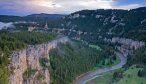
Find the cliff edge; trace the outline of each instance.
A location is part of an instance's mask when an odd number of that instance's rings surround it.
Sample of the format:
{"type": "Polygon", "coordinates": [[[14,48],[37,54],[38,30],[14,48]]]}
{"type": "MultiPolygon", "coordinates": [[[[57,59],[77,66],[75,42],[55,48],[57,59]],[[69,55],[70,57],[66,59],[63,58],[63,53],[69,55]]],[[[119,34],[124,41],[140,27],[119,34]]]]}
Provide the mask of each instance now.
{"type": "Polygon", "coordinates": [[[9,84],[50,84],[50,76],[49,69],[48,67],[50,66],[49,57],[49,53],[51,49],[56,48],[56,47],[59,43],[63,43],[64,44],[68,42],[69,41],[68,37],[62,36],[63,37],[59,37],[54,40],[51,41],[43,44],[34,45],[30,45],[25,49],[19,51],[15,51],[11,54],[9,69],[11,73],[9,79],[9,84]]]}

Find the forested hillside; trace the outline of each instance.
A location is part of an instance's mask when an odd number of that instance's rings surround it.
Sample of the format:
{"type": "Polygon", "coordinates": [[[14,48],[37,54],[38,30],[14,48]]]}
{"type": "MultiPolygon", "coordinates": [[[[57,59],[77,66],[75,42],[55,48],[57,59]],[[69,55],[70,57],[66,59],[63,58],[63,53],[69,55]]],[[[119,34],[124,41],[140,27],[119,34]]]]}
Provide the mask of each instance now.
{"type": "Polygon", "coordinates": [[[64,16],[66,15],[60,14],[48,14],[42,13],[40,14],[33,14],[25,16],[12,16],[4,15],[0,15],[0,22],[11,22],[24,21],[37,21],[35,22],[44,21],[50,21],[54,20],[59,19],[64,16]]]}
{"type": "Polygon", "coordinates": [[[95,48],[88,47],[88,45],[86,45],[79,43],[78,43],[75,42],[64,45],[65,44],[60,44],[57,48],[52,50],[50,54],[50,65],[51,63],[50,72],[51,76],[52,84],[71,84],[76,77],[82,74],[91,70],[93,70],[94,67],[98,68],[102,66],[108,66],[112,65],[117,58],[114,53],[113,49],[110,47],[106,47],[104,46],[102,50],[98,50],[95,48]]]}
{"type": "Polygon", "coordinates": [[[103,10],[105,9],[93,10],[85,10],[76,12],[69,15],[65,17],[63,22],[62,23],[62,27],[65,28],[73,29],[79,31],[85,32],[92,33],[92,36],[90,37],[96,38],[97,36],[108,37],[116,36],[132,38],[133,39],[142,40],[146,41],[145,33],[146,29],[146,8],[144,7],[142,7],[140,8],[128,10],[115,10],[109,9],[103,10]]]}
{"type": "Polygon", "coordinates": [[[9,58],[11,57],[9,57],[12,52],[12,51],[21,49],[27,47],[27,45],[29,45],[33,44],[33,45],[42,43],[47,42],[50,40],[54,39],[56,35],[51,33],[47,33],[31,32],[33,33],[27,32],[10,32],[1,30],[0,33],[0,84],[7,84],[8,82],[8,77],[10,73],[8,70],[9,58]]]}
{"type": "Polygon", "coordinates": [[[129,10],[111,9],[106,9],[88,10],[84,10],[73,13],[69,15],[55,14],[43,14],[45,13],[38,14],[34,14],[26,16],[21,17],[19,16],[7,16],[1,15],[0,18],[0,22],[17,22],[21,21],[32,22],[36,22],[38,23],[34,25],[28,24],[15,24],[16,27],[22,27],[20,26],[27,27],[31,26],[40,27],[44,27],[47,21],[49,28],[63,28],[70,29],[78,31],[87,32],[88,35],[87,36],[91,38],[98,38],[98,36],[107,37],[111,37],[116,36],[125,37],[133,39],[141,40],[146,41],[145,37],[146,27],[146,7],[140,7],[142,8],[138,8],[129,10]],[[37,25],[38,24],[40,25],[37,25]]]}
{"type": "Polygon", "coordinates": [[[16,23],[14,25],[17,29],[18,30],[23,29],[21,28],[23,25],[24,29],[28,29],[26,28],[30,26],[41,27],[45,27],[43,26],[47,23],[50,28],[54,27],[52,28],[57,27],[58,28],[60,24],[61,20],[62,17],[66,15],[60,14],[48,14],[43,13],[39,14],[33,14],[26,16],[12,16],[4,15],[0,15],[0,22],[6,22],[4,23],[12,22],[16,23]],[[33,22],[39,24],[39,25],[30,24],[33,23],[33,22]]]}
{"type": "MultiPolygon", "coordinates": [[[[92,43],[98,43],[96,42],[103,43],[104,43],[106,37],[107,38],[114,38],[112,37],[126,38],[133,39],[137,41],[141,41],[146,42],[146,7],[140,7],[142,8],[138,8],[129,10],[114,10],[110,9],[104,10],[105,9],[93,10],[84,10],[73,13],[69,15],[64,18],[61,26],[63,27],[61,28],[71,29],[72,33],[68,35],[71,35],[77,37],[77,38],[85,40],[92,43]],[[77,31],[77,33],[74,32],[77,31]]],[[[136,78],[140,77],[144,79],[146,76],[146,71],[145,67],[146,61],[146,55],[145,46],[141,47],[143,48],[138,48],[137,50],[127,49],[126,50],[128,50],[128,62],[120,72],[115,72],[112,79],[109,81],[117,81],[123,78],[124,79],[125,79],[123,74],[127,69],[127,72],[130,66],[136,65],[142,69],[132,73],[134,74],[138,74],[138,77],[136,78]]],[[[122,47],[121,45],[113,44],[113,46],[118,46],[122,47]]],[[[128,43],[128,41],[124,42],[127,43],[128,43]]],[[[126,46],[123,47],[126,48],[126,46]]],[[[126,53],[126,51],[125,52],[122,53],[126,53]]],[[[120,40],[123,41],[125,40],[120,40]]],[[[138,45],[137,43],[136,46],[138,45]]]]}

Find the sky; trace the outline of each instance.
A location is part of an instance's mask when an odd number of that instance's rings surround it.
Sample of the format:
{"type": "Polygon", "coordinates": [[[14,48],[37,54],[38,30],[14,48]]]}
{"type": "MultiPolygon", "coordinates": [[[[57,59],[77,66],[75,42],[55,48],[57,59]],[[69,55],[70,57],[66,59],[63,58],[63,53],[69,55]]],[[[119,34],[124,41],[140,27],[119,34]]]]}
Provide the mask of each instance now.
{"type": "Polygon", "coordinates": [[[0,15],[16,15],[23,16],[31,14],[41,13],[56,14],[69,14],[76,11],[88,9],[88,10],[105,9],[132,9],[140,7],[146,6],[146,0],[0,0],[0,15]]]}

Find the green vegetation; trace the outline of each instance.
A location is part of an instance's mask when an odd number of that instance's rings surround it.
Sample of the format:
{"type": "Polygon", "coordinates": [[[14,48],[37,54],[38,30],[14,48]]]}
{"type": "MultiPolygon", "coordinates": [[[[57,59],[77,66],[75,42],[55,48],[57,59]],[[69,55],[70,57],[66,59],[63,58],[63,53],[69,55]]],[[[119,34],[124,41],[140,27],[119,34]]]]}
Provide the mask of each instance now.
{"type": "Polygon", "coordinates": [[[15,38],[22,42],[22,43],[35,45],[36,44],[44,43],[49,41],[53,39],[54,39],[54,38],[56,35],[52,33],[47,33],[33,32],[18,32],[16,33],[9,33],[8,35],[13,37],[14,38],[15,38]]]}
{"type": "MultiPolygon", "coordinates": [[[[43,17],[41,16],[35,19],[35,15],[28,16],[24,17],[10,16],[0,16],[0,20],[3,22],[29,21],[35,21],[39,23],[38,27],[42,27],[45,25],[44,23],[48,22],[49,27],[56,28],[70,28],[74,30],[79,30],[85,32],[87,32],[87,35],[83,34],[81,34],[81,39],[92,43],[103,42],[104,37],[110,38],[115,36],[134,39],[146,42],[146,25],[144,21],[146,17],[146,7],[143,7],[135,9],[129,10],[102,10],[104,9],[96,10],[87,10],[79,11],[70,15],[66,16],[67,17],[63,19],[55,18],[51,16],[51,18],[47,17],[43,17]],[[71,19],[70,16],[76,14],[77,14],[85,16],[83,19],[82,17],[71,19]],[[118,21],[116,22],[111,22],[111,20],[113,16],[115,16],[114,20],[118,21]],[[98,15],[102,16],[98,18],[95,17],[98,15]]],[[[51,59],[51,72],[53,84],[66,84],[71,83],[73,79],[77,76],[82,73],[90,70],[94,68],[93,67],[97,68],[99,67],[110,66],[119,62],[119,58],[118,60],[114,54],[113,56],[113,49],[106,47],[101,47],[102,51],[101,52],[99,47],[95,45],[92,45],[86,46],[78,44],[78,46],[72,45],[60,45],[60,47],[53,50],[52,49],[50,61],[51,59]]],[[[9,74],[10,74],[10,71],[8,71],[7,66],[9,63],[9,59],[8,61],[9,56],[13,50],[18,50],[27,47],[28,44],[37,44],[45,42],[54,38],[54,34],[43,33],[33,32],[32,33],[26,32],[13,32],[13,33],[5,31],[0,31],[0,84],[6,84],[8,83],[7,79],[9,74]]],[[[144,66],[141,71],[141,69],[139,69],[131,70],[124,75],[129,74],[129,72],[134,73],[132,74],[137,73],[139,77],[145,77],[146,75],[146,71],[145,67],[146,63],[146,54],[145,52],[146,48],[143,48],[136,50],[133,54],[128,56],[128,61],[124,68],[128,71],[130,66],[134,64],[139,64],[144,66]]],[[[122,80],[126,84],[123,74],[124,71],[118,71],[116,72],[115,72],[113,77],[115,81],[122,80]]],[[[15,24],[17,30],[18,29],[22,29],[19,27],[23,26],[25,28],[21,28],[25,30],[26,30],[28,26],[35,26],[31,24],[15,24]]],[[[40,64],[44,67],[48,67],[47,64],[48,60],[44,59],[40,59],[40,64]]],[[[76,32],[71,32],[71,36],[76,36],[76,32]]],[[[112,76],[110,72],[109,77],[112,76]]],[[[131,79],[129,77],[129,80],[126,80],[127,82],[131,79]]],[[[136,79],[132,79],[134,80],[138,79],[137,77],[136,79]]]]}
{"type": "Polygon", "coordinates": [[[2,30],[0,32],[0,84],[6,84],[8,83],[8,79],[7,81],[9,75],[11,71],[9,71],[7,65],[8,67],[9,62],[8,58],[11,58],[9,57],[12,52],[12,51],[21,49],[27,47],[27,45],[31,44],[35,44],[33,45],[46,42],[53,39],[56,35],[51,33],[47,33],[31,32],[33,33],[27,32],[10,32],[2,30]]]}
{"type": "Polygon", "coordinates": [[[111,72],[108,72],[102,76],[94,79],[88,82],[87,84],[98,84],[96,83],[101,84],[145,84],[146,82],[146,77],[140,77],[138,76],[138,72],[144,68],[142,68],[138,67],[138,65],[134,65],[132,66],[128,69],[126,71],[123,69],[116,70],[111,72]]]}
{"type": "Polygon", "coordinates": [[[86,83],[87,84],[110,84],[112,81],[112,77],[114,72],[112,71],[113,72],[108,72],[106,73],[102,76],[96,78],[86,83]]]}
{"type": "Polygon", "coordinates": [[[123,73],[123,77],[115,84],[145,84],[146,82],[146,77],[139,77],[138,75],[138,71],[141,70],[142,70],[142,68],[138,68],[135,66],[133,66],[131,67],[123,73]]]}
{"type": "Polygon", "coordinates": [[[46,67],[48,67],[49,60],[46,58],[40,58],[39,61],[41,66],[45,68],[46,67]]]}
{"type": "Polygon", "coordinates": [[[141,77],[146,77],[146,67],[142,68],[144,69],[138,71],[138,76],[141,77]]]}
{"type": "Polygon", "coordinates": [[[98,50],[102,50],[101,49],[98,45],[89,45],[89,47],[94,48],[98,50]]]}
{"type": "Polygon", "coordinates": [[[95,65],[94,69],[95,69],[101,68],[110,67],[116,64],[120,63],[120,58],[115,55],[113,55],[108,57],[111,57],[100,61],[99,63],[95,65]]]}
{"type": "Polygon", "coordinates": [[[128,56],[128,60],[126,65],[120,70],[113,72],[115,73],[110,73],[106,74],[103,76],[97,78],[89,82],[88,84],[92,83],[95,84],[98,82],[100,84],[108,84],[112,82],[112,84],[113,84],[113,82],[117,84],[144,84],[146,83],[145,79],[146,79],[146,54],[145,52],[146,48],[144,47],[142,48],[140,48],[134,51],[133,50],[133,54],[128,56]],[[138,66],[135,66],[136,65],[138,66]]]}
{"type": "Polygon", "coordinates": [[[105,59],[109,59],[114,57],[113,56],[114,53],[112,49],[113,48],[107,47],[101,51],[94,48],[90,48],[88,45],[84,45],[79,43],[72,43],[70,44],[65,44],[67,45],[61,44],[57,48],[52,50],[50,54],[51,72],[50,71],[51,75],[52,84],[68,84],[72,83],[75,78],[80,75],[88,71],[93,69],[96,65],[105,59]]]}
{"type": "MultiPolygon", "coordinates": [[[[125,38],[129,38],[135,40],[142,41],[146,42],[146,26],[145,21],[146,15],[146,7],[142,7],[140,8],[132,9],[128,11],[126,10],[102,10],[104,9],[96,10],[84,10],[73,13],[70,15],[66,16],[64,24],[65,28],[72,28],[76,30],[81,30],[79,31],[87,32],[87,34],[82,34],[80,35],[81,39],[88,42],[89,43],[95,43],[108,44],[103,41],[105,37],[107,38],[118,37],[125,38]],[[75,14],[83,15],[86,17],[82,18],[82,17],[72,19],[70,16],[74,16],[75,14]],[[113,16],[117,16],[113,19],[116,20],[118,21],[113,23],[112,24],[111,20],[113,16]],[[66,22],[71,22],[71,24],[66,24],[66,22]],[[98,15],[101,15],[97,18],[94,18],[98,15]],[[77,25],[76,27],[72,27],[75,25],[77,25]]],[[[128,61],[124,68],[127,69],[134,64],[137,64],[146,66],[146,49],[145,47],[134,51],[133,52],[132,54],[128,56],[128,61]]],[[[139,75],[141,76],[145,76],[146,74],[146,70],[145,68],[141,71],[139,71],[139,75]]],[[[77,35],[73,33],[69,35],[73,37],[77,35]]],[[[101,63],[97,65],[97,67],[102,66],[101,63]]],[[[117,72],[117,73],[119,76],[121,72],[117,72]]],[[[114,46],[116,46],[113,44],[109,44],[114,46]]],[[[103,62],[103,64],[105,63],[107,62],[103,62]]],[[[91,46],[94,47],[95,49],[95,46],[91,46]]]]}
{"type": "Polygon", "coordinates": [[[138,48],[140,49],[135,50],[133,54],[128,56],[128,61],[126,66],[130,66],[134,64],[141,64],[146,65],[146,53],[145,52],[146,48],[144,47],[142,48],[138,48]]]}
{"type": "Polygon", "coordinates": [[[111,10],[113,9],[106,10],[102,9],[96,10],[86,10],[78,11],[67,16],[66,17],[63,22],[64,25],[63,28],[74,28],[75,30],[79,30],[84,31],[89,33],[91,32],[92,34],[85,35],[83,34],[80,36],[85,39],[84,40],[88,41],[92,40],[92,42],[97,42],[100,35],[102,38],[107,37],[119,36],[120,37],[125,37],[133,39],[141,40],[146,42],[146,35],[145,30],[146,32],[146,26],[145,22],[141,23],[146,17],[146,7],[142,7],[140,8],[134,9],[127,11],[129,10],[111,10]],[[73,18],[75,19],[70,18],[70,16],[74,16],[74,14],[84,15],[86,17],[82,18],[80,17],[78,18],[73,18]],[[111,22],[111,20],[113,16],[115,16],[114,19],[117,22],[111,22]],[[71,22],[71,24],[66,24],[69,22],[71,22]],[[99,15],[99,16],[97,19],[96,16],[99,15]],[[74,25],[77,25],[75,28],[74,25]],[[111,30],[110,32],[108,31],[111,30]]]}
{"type": "Polygon", "coordinates": [[[29,68],[23,73],[23,77],[24,81],[28,79],[32,76],[37,72],[37,70],[29,68]]]}
{"type": "Polygon", "coordinates": [[[0,69],[0,84],[8,84],[8,80],[7,80],[9,72],[8,71],[6,66],[1,66],[0,69]]]}
{"type": "MultiPolygon", "coordinates": [[[[111,71],[106,73],[102,76],[96,78],[87,82],[86,84],[98,84],[96,83],[103,84],[116,84],[115,81],[118,81],[122,76],[123,78],[123,70],[122,69],[118,69],[118,70],[111,71]]],[[[131,83],[130,82],[130,84],[131,84],[131,83]]]]}
{"type": "Polygon", "coordinates": [[[109,72],[102,76],[94,79],[88,82],[87,84],[97,84],[95,83],[104,84],[145,84],[146,82],[146,65],[145,67],[146,61],[145,56],[146,56],[145,52],[145,48],[141,48],[137,50],[135,50],[133,54],[128,56],[128,61],[126,65],[122,69],[111,72],[113,73],[109,72]],[[138,64],[139,65],[134,65],[134,64],[138,64]]]}
{"type": "Polygon", "coordinates": [[[37,80],[44,80],[45,77],[43,77],[45,76],[39,73],[37,76],[37,80]]]}

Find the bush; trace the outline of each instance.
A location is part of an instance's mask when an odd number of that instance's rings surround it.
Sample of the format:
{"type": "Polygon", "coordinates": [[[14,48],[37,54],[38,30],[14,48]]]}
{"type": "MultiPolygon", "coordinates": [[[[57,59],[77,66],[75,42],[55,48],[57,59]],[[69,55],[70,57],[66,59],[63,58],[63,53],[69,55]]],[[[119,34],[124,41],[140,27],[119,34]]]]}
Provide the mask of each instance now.
{"type": "Polygon", "coordinates": [[[138,76],[141,77],[142,77],[142,70],[139,70],[138,72],[138,76]]]}
{"type": "Polygon", "coordinates": [[[26,80],[35,74],[37,70],[29,68],[23,73],[23,79],[26,80]]]}
{"type": "Polygon", "coordinates": [[[49,64],[49,60],[46,58],[40,58],[39,61],[41,66],[44,67],[49,67],[48,62],[49,64]]]}
{"type": "Polygon", "coordinates": [[[37,76],[37,80],[44,80],[45,77],[41,74],[39,73],[37,76]]]}
{"type": "Polygon", "coordinates": [[[114,72],[113,76],[113,80],[117,81],[122,78],[123,78],[123,71],[119,70],[119,71],[114,72]]]}
{"type": "Polygon", "coordinates": [[[146,77],[146,69],[142,69],[144,70],[139,70],[138,72],[138,76],[141,77],[146,77]]]}

